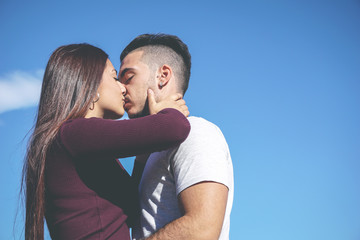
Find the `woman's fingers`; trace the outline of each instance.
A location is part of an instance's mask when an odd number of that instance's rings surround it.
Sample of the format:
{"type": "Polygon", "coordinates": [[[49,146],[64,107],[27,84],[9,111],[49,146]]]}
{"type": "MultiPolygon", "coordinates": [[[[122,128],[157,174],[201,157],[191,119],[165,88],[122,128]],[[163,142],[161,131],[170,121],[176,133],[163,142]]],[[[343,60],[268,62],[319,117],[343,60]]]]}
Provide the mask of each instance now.
{"type": "Polygon", "coordinates": [[[170,96],[171,99],[176,101],[177,100],[182,99],[183,95],[179,93],[177,93],[170,96]]]}
{"type": "Polygon", "coordinates": [[[187,105],[181,105],[179,111],[181,111],[187,118],[189,115],[189,111],[187,105]]]}
{"type": "Polygon", "coordinates": [[[172,108],[176,109],[181,112],[185,117],[189,116],[189,113],[188,108],[184,99],[182,99],[183,95],[179,93],[173,94],[168,97],[168,98],[158,102],[156,102],[154,93],[153,91],[149,89],[148,92],[148,101],[150,114],[155,114],[165,108],[172,108]]]}
{"type": "Polygon", "coordinates": [[[156,103],[154,92],[150,89],[149,88],[147,92],[148,94],[148,102],[149,110],[150,114],[154,114],[158,112],[156,108],[157,104],[157,101],[156,103]]]}
{"type": "Polygon", "coordinates": [[[181,100],[177,100],[176,102],[179,106],[186,105],[186,103],[184,99],[179,99],[181,100]]]}

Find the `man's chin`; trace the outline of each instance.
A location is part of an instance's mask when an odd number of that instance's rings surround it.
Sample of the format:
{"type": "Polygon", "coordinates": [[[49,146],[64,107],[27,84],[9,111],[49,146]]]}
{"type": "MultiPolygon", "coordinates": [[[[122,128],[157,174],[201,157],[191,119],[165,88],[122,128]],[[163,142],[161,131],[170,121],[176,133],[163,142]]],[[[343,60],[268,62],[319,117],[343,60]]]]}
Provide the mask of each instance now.
{"type": "Polygon", "coordinates": [[[127,110],[127,114],[130,119],[142,117],[149,115],[149,112],[147,108],[145,108],[141,111],[133,111],[133,109],[131,109],[127,110]]]}

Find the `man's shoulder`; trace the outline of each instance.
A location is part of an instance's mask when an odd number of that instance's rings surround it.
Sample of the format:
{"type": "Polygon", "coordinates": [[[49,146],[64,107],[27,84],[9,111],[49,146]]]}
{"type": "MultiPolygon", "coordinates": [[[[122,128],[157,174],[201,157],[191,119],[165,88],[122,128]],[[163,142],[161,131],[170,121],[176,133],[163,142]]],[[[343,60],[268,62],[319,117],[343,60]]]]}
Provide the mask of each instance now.
{"type": "Polygon", "coordinates": [[[222,142],[226,142],[222,132],[218,126],[211,122],[201,117],[190,116],[188,119],[190,123],[191,127],[190,133],[188,137],[181,146],[185,146],[189,147],[189,144],[192,145],[196,143],[203,142],[216,142],[220,141],[222,142]]]}
{"type": "Polygon", "coordinates": [[[173,152],[174,154],[170,161],[175,179],[178,194],[186,188],[199,182],[208,181],[219,182],[231,188],[232,166],[230,152],[225,138],[219,128],[214,124],[201,117],[189,117],[189,121],[191,125],[190,133],[187,139],[173,152]]]}
{"type": "Polygon", "coordinates": [[[192,129],[196,131],[213,130],[218,131],[222,132],[221,131],[218,126],[211,122],[201,117],[191,116],[192,117],[188,117],[189,123],[190,121],[191,129],[192,129]]]}

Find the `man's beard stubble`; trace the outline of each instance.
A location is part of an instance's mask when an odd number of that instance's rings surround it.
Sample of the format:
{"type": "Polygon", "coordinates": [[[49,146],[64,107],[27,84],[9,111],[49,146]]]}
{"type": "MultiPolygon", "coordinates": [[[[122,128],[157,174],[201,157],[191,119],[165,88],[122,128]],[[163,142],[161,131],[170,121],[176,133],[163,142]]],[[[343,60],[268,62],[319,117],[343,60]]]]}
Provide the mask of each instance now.
{"type": "MultiPolygon", "coordinates": [[[[144,103],[144,108],[140,111],[131,116],[128,115],[130,119],[142,117],[150,115],[148,99],[146,96],[145,105],[144,103]]],[[[152,84],[150,83],[156,80],[151,77],[149,77],[147,81],[148,81],[147,84],[148,87],[152,84]]],[[[154,68],[153,71],[155,71],[154,68]]]]}
{"type": "Polygon", "coordinates": [[[140,111],[139,112],[134,114],[130,116],[128,113],[128,115],[130,119],[138,118],[146,116],[150,114],[149,110],[148,99],[146,99],[144,106],[144,108],[140,111]]]}

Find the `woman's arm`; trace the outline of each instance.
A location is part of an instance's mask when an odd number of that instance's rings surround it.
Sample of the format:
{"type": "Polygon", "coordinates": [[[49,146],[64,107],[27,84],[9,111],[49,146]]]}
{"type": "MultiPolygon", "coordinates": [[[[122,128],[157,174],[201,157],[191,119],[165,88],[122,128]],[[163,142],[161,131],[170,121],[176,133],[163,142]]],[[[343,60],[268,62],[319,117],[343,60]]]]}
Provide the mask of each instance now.
{"type": "Polygon", "coordinates": [[[119,158],[133,156],[167,149],[177,145],[184,141],[188,135],[190,130],[190,124],[184,115],[177,110],[168,108],[161,111],[157,114],[135,119],[127,120],[109,120],[97,118],[71,120],[63,124],[60,130],[60,138],[62,143],[72,156],[79,157],[85,157],[89,156],[94,157],[98,156],[119,158]]]}

